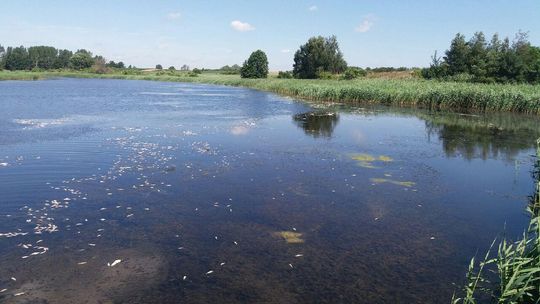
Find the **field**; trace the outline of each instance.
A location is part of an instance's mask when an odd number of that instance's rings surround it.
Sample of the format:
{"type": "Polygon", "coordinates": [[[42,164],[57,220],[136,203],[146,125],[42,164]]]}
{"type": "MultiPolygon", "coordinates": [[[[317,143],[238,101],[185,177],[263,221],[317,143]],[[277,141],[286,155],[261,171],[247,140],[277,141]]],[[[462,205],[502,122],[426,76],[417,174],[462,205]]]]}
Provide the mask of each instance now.
{"type": "Polygon", "coordinates": [[[276,93],[281,95],[317,101],[382,104],[387,105],[448,110],[463,112],[517,112],[533,114],[540,114],[540,86],[521,84],[487,84],[444,82],[386,75],[382,77],[368,77],[355,80],[323,80],[279,79],[273,76],[266,79],[242,79],[237,75],[224,75],[216,73],[204,73],[196,76],[183,72],[154,71],[150,72],[135,71],[128,73],[115,72],[106,74],[67,71],[63,72],[14,72],[2,71],[0,75],[0,80],[14,79],[19,80],[31,80],[60,77],[101,78],[127,79],[184,82],[192,82],[247,87],[276,93]]]}

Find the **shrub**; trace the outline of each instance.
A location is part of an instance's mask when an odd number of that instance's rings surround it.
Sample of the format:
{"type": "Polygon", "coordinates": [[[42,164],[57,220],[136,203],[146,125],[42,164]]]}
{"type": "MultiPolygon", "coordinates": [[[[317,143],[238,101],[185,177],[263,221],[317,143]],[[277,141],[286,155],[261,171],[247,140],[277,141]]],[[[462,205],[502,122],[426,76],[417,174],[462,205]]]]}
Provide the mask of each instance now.
{"type": "Polygon", "coordinates": [[[288,71],[279,71],[277,77],[277,78],[284,79],[289,79],[293,78],[292,72],[288,71]]]}
{"type": "Polygon", "coordinates": [[[346,69],[342,77],[342,78],[346,80],[350,80],[365,76],[366,76],[367,72],[361,68],[357,67],[350,67],[346,69]]]}

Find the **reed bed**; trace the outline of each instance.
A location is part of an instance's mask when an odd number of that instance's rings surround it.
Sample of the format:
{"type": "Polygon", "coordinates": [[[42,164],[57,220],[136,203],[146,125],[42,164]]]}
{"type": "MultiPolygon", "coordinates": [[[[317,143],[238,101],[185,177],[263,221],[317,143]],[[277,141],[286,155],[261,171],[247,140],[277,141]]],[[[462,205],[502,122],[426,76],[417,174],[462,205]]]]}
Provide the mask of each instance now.
{"type": "Polygon", "coordinates": [[[449,110],[463,112],[516,112],[540,115],[540,86],[521,84],[480,84],[436,81],[432,80],[408,79],[365,78],[356,80],[320,80],[280,79],[273,77],[266,79],[242,79],[237,75],[227,75],[204,73],[196,77],[191,77],[186,73],[181,72],[158,74],[154,72],[134,75],[112,74],[96,74],[80,72],[0,72],[0,79],[37,79],[57,77],[105,78],[147,80],[179,82],[192,82],[245,87],[271,92],[292,97],[316,101],[355,103],[367,103],[397,106],[418,107],[436,110],[449,110]]]}

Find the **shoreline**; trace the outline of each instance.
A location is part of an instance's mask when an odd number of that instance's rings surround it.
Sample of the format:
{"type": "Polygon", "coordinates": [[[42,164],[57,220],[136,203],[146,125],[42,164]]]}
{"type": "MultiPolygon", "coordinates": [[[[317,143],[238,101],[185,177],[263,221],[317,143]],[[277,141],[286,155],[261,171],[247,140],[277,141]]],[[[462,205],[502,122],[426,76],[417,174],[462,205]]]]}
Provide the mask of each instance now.
{"type": "Polygon", "coordinates": [[[225,75],[214,73],[206,73],[200,74],[196,77],[191,77],[181,72],[162,72],[142,74],[122,74],[118,73],[102,74],[69,71],[63,72],[40,72],[18,71],[14,72],[2,71],[0,75],[0,80],[41,80],[59,77],[76,78],[115,79],[197,83],[243,87],[275,93],[279,95],[311,101],[320,102],[329,102],[374,104],[402,107],[413,107],[434,110],[444,110],[462,113],[480,113],[511,112],[540,115],[540,85],[518,84],[489,84],[442,82],[430,80],[412,79],[364,78],[353,80],[318,80],[296,79],[280,79],[273,77],[262,79],[243,79],[236,75],[225,75]]]}

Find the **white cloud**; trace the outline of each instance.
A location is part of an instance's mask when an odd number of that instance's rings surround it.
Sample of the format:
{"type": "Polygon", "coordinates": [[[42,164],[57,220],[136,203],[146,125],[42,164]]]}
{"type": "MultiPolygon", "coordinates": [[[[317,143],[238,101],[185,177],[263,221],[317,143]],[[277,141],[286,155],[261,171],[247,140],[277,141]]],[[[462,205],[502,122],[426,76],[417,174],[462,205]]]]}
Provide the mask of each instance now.
{"type": "Polygon", "coordinates": [[[364,33],[369,31],[372,27],[374,25],[375,19],[373,16],[369,15],[370,16],[366,16],[361,22],[360,25],[355,28],[356,33],[357,32],[364,33]]]}
{"type": "Polygon", "coordinates": [[[281,53],[290,53],[290,50],[288,49],[283,49],[282,48],[281,53]]]}
{"type": "Polygon", "coordinates": [[[250,24],[246,22],[242,22],[238,20],[236,20],[231,22],[231,26],[234,30],[242,32],[251,31],[255,30],[255,27],[254,27],[250,24]]]}
{"type": "Polygon", "coordinates": [[[308,10],[311,11],[317,11],[318,9],[319,8],[315,5],[313,5],[309,7],[308,10]]]}
{"type": "Polygon", "coordinates": [[[166,15],[167,19],[172,20],[176,20],[180,18],[181,18],[181,13],[179,12],[171,12],[166,15]]]}

